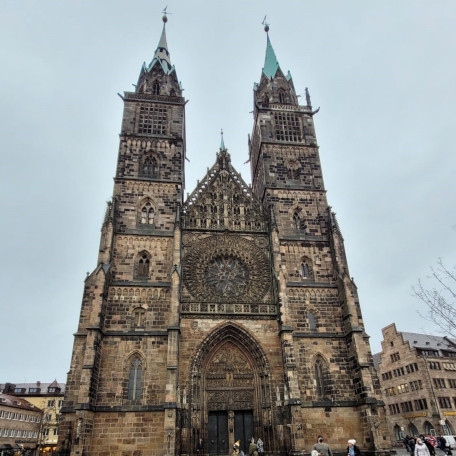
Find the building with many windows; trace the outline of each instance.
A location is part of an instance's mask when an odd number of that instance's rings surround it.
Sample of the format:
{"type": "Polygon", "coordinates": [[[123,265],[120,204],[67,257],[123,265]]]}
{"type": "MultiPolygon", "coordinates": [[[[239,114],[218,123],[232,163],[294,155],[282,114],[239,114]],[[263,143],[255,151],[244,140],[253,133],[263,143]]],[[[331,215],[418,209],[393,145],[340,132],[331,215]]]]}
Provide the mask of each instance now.
{"type": "MultiPolygon", "coordinates": [[[[134,92],[123,93],[124,108],[114,189],[102,227],[98,263],[85,280],[83,298],[65,396],[59,441],[67,454],[140,456],[194,454],[199,438],[203,438],[204,453],[226,455],[238,439],[246,452],[251,436],[261,437],[269,454],[308,454],[318,434],[325,432],[333,449],[345,452],[347,435],[355,438],[365,454],[390,450],[385,415],[355,283],[350,277],[341,230],[327,201],[314,125],[314,111],[308,91],[301,106],[290,72],[283,72],[267,34],[265,62],[253,91],[253,127],[249,142],[251,185],[247,184],[234,167],[222,136],[217,153],[207,159],[214,163],[184,201],[186,144],[185,97],[171,61],[164,27],[151,64],[142,66],[134,92]]],[[[248,97],[251,83],[246,81],[245,92],[248,97]]]]}
{"type": "Polygon", "coordinates": [[[51,383],[43,383],[39,381],[35,383],[7,383],[0,386],[1,391],[7,394],[25,399],[42,411],[43,417],[39,428],[38,443],[40,454],[51,454],[55,451],[58,440],[60,415],[60,410],[63,403],[65,388],[65,384],[55,380],[51,383]]]}
{"type": "Polygon", "coordinates": [[[387,419],[392,437],[396,440],[401,440],[404,435],[426,434],[430,435],[443,434],[455,435],[456,425],[456,340],[448,337],[437,336],[406,332],[398,332],[394,323],[383,329],[382,351],[374,356],[387,413],[387,419]]]}
{"type": "Polygon", "coordinates": [[[42,411],[33,404],[26,400],[18,397],[0,393],[0,451],[12,449],[19,449],[24,450],[24,455],[27,450],[33,451],[37,448],[40,428],[42,419],[42,411]]]}

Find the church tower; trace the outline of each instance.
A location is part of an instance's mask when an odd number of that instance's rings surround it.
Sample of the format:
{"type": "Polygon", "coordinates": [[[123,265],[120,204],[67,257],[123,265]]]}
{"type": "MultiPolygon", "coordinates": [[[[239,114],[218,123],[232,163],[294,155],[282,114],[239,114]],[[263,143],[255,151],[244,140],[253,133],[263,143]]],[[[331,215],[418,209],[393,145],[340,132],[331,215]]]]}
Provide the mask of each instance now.
{"type": "Polygon", "coordinates": [[[131,456],[194,455],[201,439],[204,454],[225,456],[231,453],[234,441],[247,453],[251,436],[263,439],[266,455],[308,454],[318,434],[324,434],[334,451],[345,451],[347,437],[354,437],[364,453],[386,453],[389,446],[385,418],[355,285],[349,274],[340,229],[326,199],[309,95],[306,90],[306,105],[299,105],[291,76],[282,72],[268,35],[266,57],[259,83],[254,86],[254,127],[249,143],[252,185],[248,185],[234,168],[223,136],[213,164],[184,202],[185,124],[185,100],[166,44],[166,15],[162,33],[151,64],[142,66],[135,92],[126,92],[114,189],[103,223],[97,268],[86,278],[79,324],[75,338],[60,429],[60,454],[100,456],[108,455],[131,456]]]}

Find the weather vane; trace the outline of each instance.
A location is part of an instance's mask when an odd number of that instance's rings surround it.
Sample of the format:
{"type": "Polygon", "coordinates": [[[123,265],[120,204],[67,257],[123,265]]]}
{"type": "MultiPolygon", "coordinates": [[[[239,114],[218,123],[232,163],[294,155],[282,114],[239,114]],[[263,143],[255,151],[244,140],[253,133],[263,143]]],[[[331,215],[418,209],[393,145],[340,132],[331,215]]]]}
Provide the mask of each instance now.
{"type": "Polygon", "coordinates": [[[168,19],[167,20],[167,15],[173,14],[168,12],[167,11],[167,5],[162,12],[163,16],[162,20],[163,20],[164,23],[166,23],[168,19]]]}
{"type": "Polygon", "coordinates": [[[262,25],[264,25],[264,29],[267,33],[269,30],[269,23],[266,21],[267,15],[265,15],[263,21],[262,20],[262,25]]]}

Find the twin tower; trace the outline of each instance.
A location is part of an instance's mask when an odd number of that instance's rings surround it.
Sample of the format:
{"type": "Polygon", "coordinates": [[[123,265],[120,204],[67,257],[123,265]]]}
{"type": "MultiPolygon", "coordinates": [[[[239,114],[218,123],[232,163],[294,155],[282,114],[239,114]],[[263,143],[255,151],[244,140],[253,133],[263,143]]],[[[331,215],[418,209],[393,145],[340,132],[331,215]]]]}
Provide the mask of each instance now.
{"type": "Polygon", "coordinates": [[[266,455],[308,454],[317,436],[322,433],[334,451],[345,452],[347,438],[355,438],[363,453],[385,453],[391,443],[387,432],[384,409],[354,282],[350,279],[341,232],[326,198],[309,95],[306,105],[299,105],[291,75],[282,72],[268,35],[265,60],[259,81],[254,87],[254,125],[248,142],[252,185],[248,185],[233,167],[223,139],[214,163],[185,201],[185,100],[167,47],[165,24],[151,64],[142,66],[135,92],[126,92],[114,189],[102,226],[97,267],[85,280],[82,305],[67,382],[59,444],[62,454],[100,456],[110,455],[131,456],[194,455],[200,438],[206,455],[229,455],[236,440],[247,453],[250,437],[263,439],[266,455]]]}

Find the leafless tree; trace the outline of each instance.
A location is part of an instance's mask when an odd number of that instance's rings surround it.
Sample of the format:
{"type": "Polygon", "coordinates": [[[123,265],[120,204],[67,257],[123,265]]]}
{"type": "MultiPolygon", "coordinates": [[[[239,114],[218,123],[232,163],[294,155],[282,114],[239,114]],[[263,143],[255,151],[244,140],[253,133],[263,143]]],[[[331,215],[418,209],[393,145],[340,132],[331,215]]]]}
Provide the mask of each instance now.
{"type": "Polygon", "coordinates": [[[456,338],[456,267],[450,269],[444,265],[440,258],[436,267],[431,269],[431,274],[429,277],[433,285],[430,289],[420,279],[417,286],[413,288],[413,294],[423,302],[427,307],[427,313],[423,317],[437,325],[445,335],[456,338]]]}

